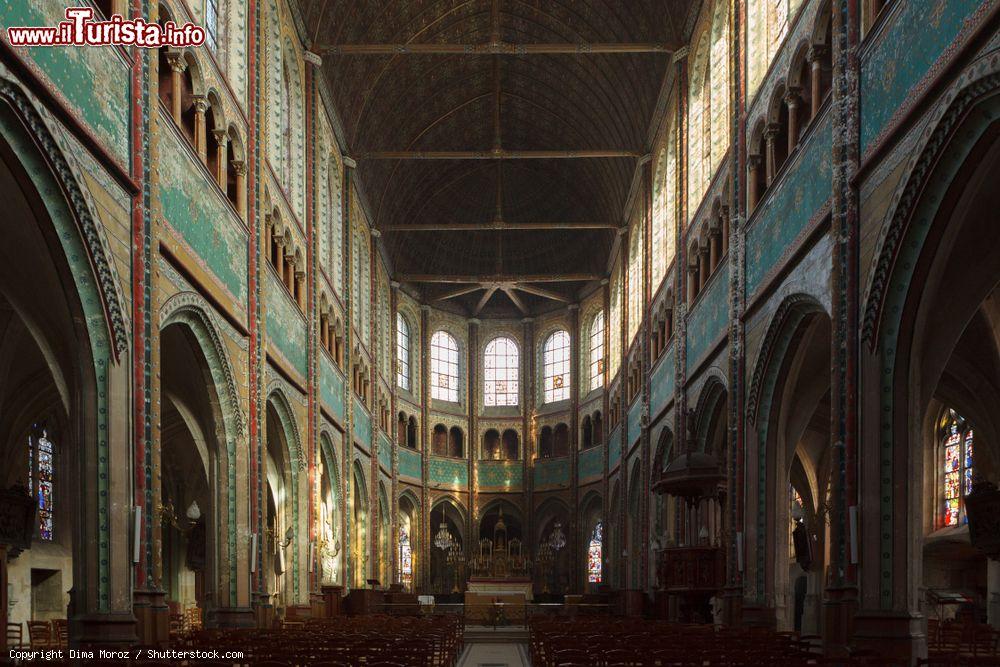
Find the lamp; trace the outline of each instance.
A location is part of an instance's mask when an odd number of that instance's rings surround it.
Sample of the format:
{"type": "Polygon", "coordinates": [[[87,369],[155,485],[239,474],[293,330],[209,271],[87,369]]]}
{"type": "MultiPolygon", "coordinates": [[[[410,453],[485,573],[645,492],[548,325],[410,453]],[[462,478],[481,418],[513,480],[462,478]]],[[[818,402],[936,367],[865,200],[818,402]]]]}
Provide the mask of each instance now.
{"type": "Polygon", "coordinates": [[[442,507],[442,518],[439,530],[434,539],[434,545],[443,550],[448,550],[453,545],[454,540],[448,529],[447,522],[445,521],[444,510],[442,507]]]}
{"type": "Polygon", "coordinates": [[[560,522],[556,522],[548,540],[548,544],[552,550],[557,552],[566,546],[566,536],[562,530],[560,522]]]}

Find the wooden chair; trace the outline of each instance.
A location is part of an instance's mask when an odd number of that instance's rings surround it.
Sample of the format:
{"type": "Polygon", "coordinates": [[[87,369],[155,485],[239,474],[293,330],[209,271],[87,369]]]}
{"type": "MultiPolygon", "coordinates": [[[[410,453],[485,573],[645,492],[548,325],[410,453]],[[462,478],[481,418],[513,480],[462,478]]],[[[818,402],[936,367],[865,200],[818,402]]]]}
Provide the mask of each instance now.
{"type": "Polygon", "coordinates": [[[33,649],[47,649],[53,647],[51,627],[50,623],[43,621],[27,621],[30,646],[33,649]]]}
{"type": "Polygon", "coordinates": [[[14,623],[8,622],[6,628],[6,644],[8,648],[21,648],[23,645],[23,627],[21,623],[14,623]]]}
{"type": "Polygon", "coordinates": [[[68,623],[67,619],[51,619],[52,633],[52,641],[55,646],[62,649],[68,649],[68,623]]]}

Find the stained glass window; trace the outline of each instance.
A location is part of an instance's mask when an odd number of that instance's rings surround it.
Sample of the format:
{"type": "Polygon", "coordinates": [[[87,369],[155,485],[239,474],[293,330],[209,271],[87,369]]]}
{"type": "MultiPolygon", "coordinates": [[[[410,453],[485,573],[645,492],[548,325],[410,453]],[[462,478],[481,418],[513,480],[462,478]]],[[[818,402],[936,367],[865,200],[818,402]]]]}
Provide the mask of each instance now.
{"type": "Polygon", "coordinates": [[[789,483],[789,499],[790,504],[789,519],[789,554],[791,559],[795,560],[793,533],[795,526],[795,518],[804,516],[803,503],[802,498],[798,491],[789,483]]]}
{"type": "Polygon", "coordinates": [[[404,390],[410,390],[410,372],[409,351],[410,347],[409,333],[409,329],[406,321],[402,314],[397,313],[396,323],[397,331],[397,348],[396,352],[397,372],[397,385],[404,390]]]}
{"type": "Polygon", "coordinates": [[[218,0],[206,0],[205,6],[206,8],[206,42],[213,52],[217,50],[218,40],[218,0]]]}
{"type": "Polygon", "coordinates": [[[484,363],[485,367],[484,380],[484,405],[489,406],[518,406],[519,386],[519,355],[518,348],[514,341],[506,337],[500,337],[492,340],[486,347],[484,363]]]}
{"type": "Polygon", "coordinates": [[[543,354],[543,374],[544,402],[549,403],[568,399],[570,382],[570,338],[568,332],[562,329],[549,336],[544,345],[543,354]]]}
{"type": "Polygon", "coordinates": [[[607,361],[608,365],[608,375],[609,381],[613,379],[619,370],[621,363],[622,307],[622,285],[620,264],[616,264],[612,272],[610,291],[610,305],[608,325],[609,329],[609,345],[607,361]]]}
{"type": "Polygon", "coordinates": [[[593,529],[588,548],[588,582],[593,583],[600,584],[602,575],[602,562],[603,530],[602,523],[598,522],[593,529]]]}
{"type": "Polygon", "coordinates": [[[28,484],[29,488],[37,500],[37,523],[40,537],[44,540],[53,540],[53,521],[54,513],[53,494],[54,472],[54,448],[43,425],[34,424],[28,440],[28,484]]]}
{"type": "Polygon", "coordinates": [[[431,341],[431,393],[433,399],[454,402],[458,402],[458,347],[454,337],[443,331],[438,331],[433,334],[431,341]]]}
{"type": "Polygon", "coordinates": [[[630,344],[637,334],[643,315],[644,296],[643,289],[644,257],[645,250],[644,233],[644,226],[641,220],[632,227],[630,234],[629,262],[627,269],[628,293],[628,340],[630,344]]]}
{"type": "Polygon", "coordinates": [[[399,537],[399,569],[400,583],[408,590],[411,588],[413,571],[412,550],[408,533],[405,527],[401,527],[399,537]]]}
{"type": "Polygon", "coordinates": [[[962,417],[953,410],[948,410],[942,420],[941,431],[943,442],[943,464],[942,468],[943,480],[943,495],[942,522],[944,526],[957,526],[967,522],[967,517],[964,512],[964,496],[971,492],[973,479],[974,463],[973,449],[974,445],[974,435],[973,430],[962,417]]]}
{"type": "Polygon", "coordinates": [[[604,383],[604,368],[605,364],[604,353],[604,336],[605,332],[604,311],[602,310],[597,313],[593,319],[590,331],[590,368],[591,390],[597,389],[603,387],[604,383]]]}

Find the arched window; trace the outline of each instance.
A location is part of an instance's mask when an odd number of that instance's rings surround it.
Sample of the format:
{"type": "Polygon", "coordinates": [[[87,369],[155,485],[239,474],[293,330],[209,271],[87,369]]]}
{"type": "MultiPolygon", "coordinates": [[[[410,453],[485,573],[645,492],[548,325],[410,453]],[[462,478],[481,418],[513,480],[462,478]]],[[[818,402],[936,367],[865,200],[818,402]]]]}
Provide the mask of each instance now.
{"type": "Polygon", "coordinates": [[[688,151],[688,221],[692,218],[697,210],[706,191],[711,177],[711,92],[710,35],[706,30],[698,41],[698,46],[693,55],[688,95],[689,102],[688,151]]]}
{"type": "Polygon", "coordinates": [[[409,351],[410,347],[409,330],[406,320],[401,313],[397,313],[396,323],[397,333],[396,365],[397,384],[400,388],[409,391],[410,387],[410,372],[409,351]]]}
{"type": "Polygon", "coordinates": [[[399,566],[399,574],[400,582],[406,590],[410,590],[412,586],[413,565],[412,560],[412,551],[409,534],[406,528],[401,525],[399,537],[399,552],[398,556],[399,566]]]}
{"type": "Polygon", "coordinates": [[[282,70],[281,113],[281,140],[282,144],[280,172],[283,185],[287,194],[292,195],[292,89],[291,76],[287,62],[282,70]]]}
{"type": "Polygon", "coordinates": [[[506,337],[498,337],[489,342],[485,350],[484,395],[484,406],[518,406],[519,392],[519,355],[518,348],[514,341],[506,337]]]}
{"type": "Polygon", "coordinates": [[[950,409],[943,415],[939,429],[941,445],[942,467],[943,476],[942,481],[943,501],[941,522],[943,526],[956,526],[967,523],[968,519],[964,507],[964,496],[972,491],[974,434],[971,425],[962,416],[950,409]]]}
{"type": "Polygon", "coordinates": [[[610,306],[608,322],[609,339],[608,360],[608,378],[613,379],[620,369],[621,355],[622,307],[622,290],[621,269],[620,265],[616,265],[612,272],[612,276],[610,288],[610,306]]]}
{"type": "Polygon", "coordinates": [[[218,33],[219,5],[218,0],[206,0],[205,5],[205,21],[206,43],[213,52],[216,52],[218,47],[218,33]]]}
{"type": "Polygon", "coordinates": [[[570,382],[570,338],[568,332],[562,329],[549,336],[544,345],[543,352],[543,370],[544,402],[549,403],[568,399],[570,382]]]}
{"type": "Polygon", "coordinates": [[[595,315],[591,324],[590,333],[590,389],[592,390],[600,388],[604,386],[604,372],[605,368],[604,351],[604,336],[605,332],[604,311],[602,310],[595,315]]]}
{"type": "Polygon", "coordinates": [[[629,235],[630,245],[627,271],[628,291],[628,339],[630,346],[638,332],[644,303],[643,282],[645,245],[644,240],[644,226],[641,220],[634,225],[629,235]]]}
{"type": "Polygon", "coordinates": [[[454,402],[458,402],[458,347],[454,337],[443,331],[438,331],[433,334],[431,341],[431,374],[432,378],[431,393],[433,399],[454,402]]]}
{"type": "Polygon", "coordinates": [[[587,566],[588,578],[588,583],[600,584],[602,580],[602,561],[603,539],[603,527],[601,522],[598,522],[593,529],[588,546],[588,562],[587,566]]]}
{"type": "Polygon", "coordinates": [[[53,539],[54,498],[53,492],[54,486],[54,449],[44,425],[33,424],[28,440],[28,487],[37,502],[37,525],[40,538],[49,541],[53,539]]]}

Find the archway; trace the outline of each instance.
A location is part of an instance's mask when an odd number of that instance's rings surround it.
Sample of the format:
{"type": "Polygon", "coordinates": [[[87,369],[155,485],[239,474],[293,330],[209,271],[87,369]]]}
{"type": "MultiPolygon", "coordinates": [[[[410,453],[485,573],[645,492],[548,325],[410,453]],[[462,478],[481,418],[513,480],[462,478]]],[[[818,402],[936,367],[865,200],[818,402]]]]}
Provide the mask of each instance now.
{"type": "Polygon", "coordinates": [[[580,560],[583,564],[581,579],[574,585],[587,592],[596,592],[604,580],[604,541],[603,502],[601,496],[597,493],[592,491],[583,498],[580,505],[579,525],[582,529],[579,542],[580,560]]]}
{"type": "Polygon", "coordinates": [[[461,551],[465,551],[466,544],[465,535],[465,512],[452,498],[444,498],[434,503],[430,515],[431,532],[430,557],[430,591],[437,595],[447,596],[460,588],[457,571],[454,565],[448,563],[448,552],[453,544],[461,551]]]}
{"type": "Polygon", "coordinates": [[[398,518],[399,530],[397,552],[397,581],[406,591],[413,592],[415,588],[416,574],[420,565],[421,543],[419,537],[419,503],[412,491],[406,491],[400,496],[398,504],[398,518]]]}
{"type": "Polygon", "coordinates": [[[281,393],[272,393],[266,405],[266,465],[265,469],[267,513],[265,519],[265,589],[271,595],[276,614],[281,616],[288,605],[295,604],[298,591],[298,544],[296,540],[296,518],[298,514],[298,498],[296,469],[298,462],[290,444],[295,438],[288,405],[281,393]]]}
{"type": "Polygon", "coordinates": [[[552,498],[544,502],[536,509],[535,534],[531,549],[535,565],[535,589],[544,597],[549,594],[549,601],[560,601],[571,585],[569,567],[572,548],[570,544],[570,511],[566,503],[559,499],[552,498]]]}
{"type": "Polygon", "coordinates": [[[327,584],[336,584],[341,582],[342,560],[342,546],[340,538],[340,500],[341,496],[340,481],[337,464],[336,452],[328,435],[324,432],[321,436],[320,479],[320,498],[319,559],[320,580],[327,584]]]}
{"type": "Polygon", "coordinates": [[[369,494],[364,472],[359,462],[355,461],[353,473],[352,487],[352,509],[353,521],[351,535],[351,559],[353,566],[353,586],[357,588],[365,588],[368,577],[369,551],[367,547],[369,500],[369,494]]]}

